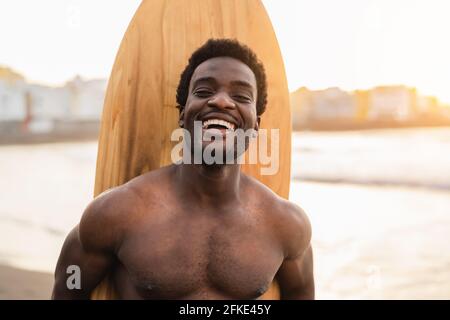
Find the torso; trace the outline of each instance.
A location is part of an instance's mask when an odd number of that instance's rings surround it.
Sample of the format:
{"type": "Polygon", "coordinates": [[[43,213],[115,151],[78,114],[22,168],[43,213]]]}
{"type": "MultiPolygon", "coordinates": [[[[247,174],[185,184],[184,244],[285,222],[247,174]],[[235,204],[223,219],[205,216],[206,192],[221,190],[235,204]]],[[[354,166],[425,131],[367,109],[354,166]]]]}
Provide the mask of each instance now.
{"type": "MultiPolygon", "coordinates": [[[[240,203],[226,208],[213,208],[183,207],[174,193],[156,194],[148,193],[148,197],[158,199],[145,204],[139,213],[133,213],[130,217],[132,221],[117,252],[118,262],[113,273],[116,288],[121,299],[256,299],[267,290],[284,258],[282,245],[274,227],[273,219],[270,208],[255,197],[243,197],[240,203]]],[[[167,181],[159,181],[159,185],[171,182],[167,181]]]]}

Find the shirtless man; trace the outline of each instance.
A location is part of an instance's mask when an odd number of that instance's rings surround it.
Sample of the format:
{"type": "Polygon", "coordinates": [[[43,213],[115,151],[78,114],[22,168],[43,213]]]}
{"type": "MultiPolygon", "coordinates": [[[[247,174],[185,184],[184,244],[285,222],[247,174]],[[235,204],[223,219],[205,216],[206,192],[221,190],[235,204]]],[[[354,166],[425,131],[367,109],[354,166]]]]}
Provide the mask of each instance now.
{"type": "MultiPolygon", "coordinates": [[[[278,281],[282,299],[314,299],[313,259],[310,242],[311,228],[305,213],[297,206],[279,197],[258,181],[240,172],[240,164],[174,164],[137,177],[123,185],[104,192],[91,202],[85,211],[79,224],[68,236],[63,246],[55,272],[54,299],[89,299],[91,293],[107,274],[111,274],[120,299],[257,299],[267,290],[274,279],[278,281]],[[81,289],[68,289],[66,283],[68,276],[67,267],[75,264],[81,269],[81,289]]],[[[194,121],[223,120],[236,129],[257,129],[266,104],[266,79],[263,67],[249,48],[231,40],[210,40],[193,54],[181,78],[176,94],[180,110],[180,125],[193,135],[194,121]]],[[[226,133],[226,127],[215,124],[216,128],[226,133]]],[[[203,148],[209,143],[203,141],[203,148]]]]}

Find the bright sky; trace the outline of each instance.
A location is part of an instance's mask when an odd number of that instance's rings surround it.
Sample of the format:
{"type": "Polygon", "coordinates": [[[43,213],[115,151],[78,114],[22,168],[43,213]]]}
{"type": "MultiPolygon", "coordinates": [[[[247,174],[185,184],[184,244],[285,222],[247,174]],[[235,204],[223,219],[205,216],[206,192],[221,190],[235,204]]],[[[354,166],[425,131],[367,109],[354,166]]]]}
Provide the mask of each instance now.
{"type": "MultiPolygon", "coordinates": [[[[263,0],[272,20],[284,58],[290,91],[304,85],[315,90],[335,85],[346,89],[365,88],[386,84],[404,84],[417,87],[421,93],[437,95],[444,102],[450,102],[450,24],[450,1],[445,0],[263,0]]],[[[20,0],[8,1],[0,0],[0,64],[9,66],[24,74],[29,80],[53,84],[60,84],[77,74],[87,77],[108,77],[117,50],[128,23],[141,0],[20,0]]]]}

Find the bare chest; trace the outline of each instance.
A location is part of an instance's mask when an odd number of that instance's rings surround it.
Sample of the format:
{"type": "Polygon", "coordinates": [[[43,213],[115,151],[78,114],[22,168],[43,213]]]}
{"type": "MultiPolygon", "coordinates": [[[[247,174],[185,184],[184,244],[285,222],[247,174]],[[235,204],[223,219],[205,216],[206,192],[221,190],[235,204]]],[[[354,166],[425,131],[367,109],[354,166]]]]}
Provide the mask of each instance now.
{"type": "Polygon", "coordinates": [[[256,298],[263,294],[268,288],[283,260],[283,254],[269,227],[265,224],[253,219],[246,219],[215,222],[211,220],[191,219],[192,220],[170,221],[150,226],[145,224],[127,237],[119,253],[119,259],[125,268],[130,282],[142,297],[176,299],[186,297],[197,298],[200,294],[213,295],[238,299],[251,299],[256,298]]]}

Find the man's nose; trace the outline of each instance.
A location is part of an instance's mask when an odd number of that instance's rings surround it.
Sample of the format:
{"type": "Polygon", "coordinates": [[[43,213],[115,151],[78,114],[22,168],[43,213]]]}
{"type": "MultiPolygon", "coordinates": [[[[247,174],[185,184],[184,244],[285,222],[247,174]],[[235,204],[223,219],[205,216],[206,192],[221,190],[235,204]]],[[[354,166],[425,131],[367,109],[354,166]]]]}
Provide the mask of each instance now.
{"type": "Polygon", "coordinates": [[[213,98],[208,101],[208,105],[210,106],[214,106],[218,108],[225,109],[232,109],[236,107],[236,105],[234,102],[227,94],[223,93],[217,93],[213,98]]]}

